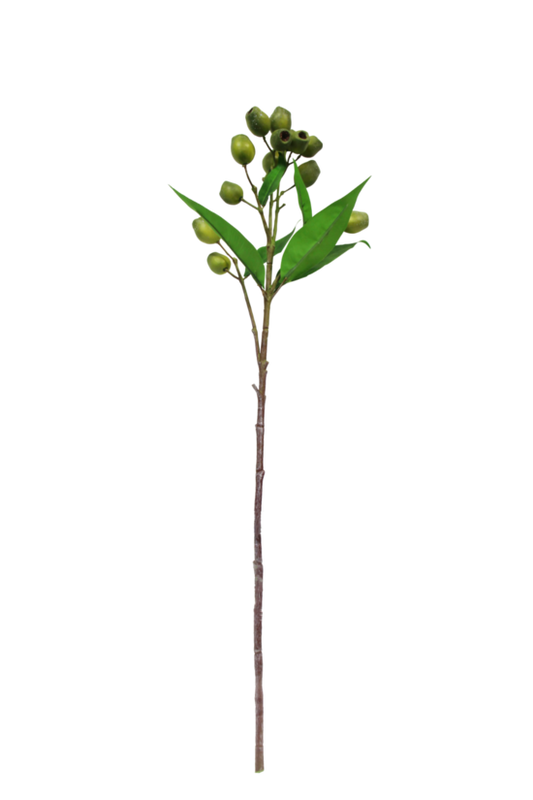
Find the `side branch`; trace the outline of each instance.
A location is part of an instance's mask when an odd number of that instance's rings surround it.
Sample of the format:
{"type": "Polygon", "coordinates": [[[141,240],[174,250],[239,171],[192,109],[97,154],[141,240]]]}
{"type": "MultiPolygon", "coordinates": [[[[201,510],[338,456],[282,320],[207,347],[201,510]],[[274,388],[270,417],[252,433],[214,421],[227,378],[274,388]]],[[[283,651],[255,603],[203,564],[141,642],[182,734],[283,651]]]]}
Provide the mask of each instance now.
{"type": "Polygon", "coordinates": [[[251,193],[255,203],[259,206],[259,187],[252,177],[249,165],[245,167],[241,166],[242,173],[246,179],[246,182],[250,188],[251,193]]]}
{"type": "Polygon", "coordinates": [[[250,337],[252,341],[252,351],[254,359],[254,366],[257,366],[257,361],[259,357],[260,330],[248,282],[244,278],[237,260],[231,251],[223,242],[217,242],[217,248],[229,258],[233,265],[233,270],[226,276],[238,286],[250,328],[250,337]]]}
{"type": "Polygon", "coordinates": [[[253,184],[250,178],[246,165],[243,165],[245,172],[257,202],[259,214],[260,214],[267,237],[267,244],[270,240],[270,231],[268,226],[263,212],[263,208],[259,200],[257,189],[253,184]]]}

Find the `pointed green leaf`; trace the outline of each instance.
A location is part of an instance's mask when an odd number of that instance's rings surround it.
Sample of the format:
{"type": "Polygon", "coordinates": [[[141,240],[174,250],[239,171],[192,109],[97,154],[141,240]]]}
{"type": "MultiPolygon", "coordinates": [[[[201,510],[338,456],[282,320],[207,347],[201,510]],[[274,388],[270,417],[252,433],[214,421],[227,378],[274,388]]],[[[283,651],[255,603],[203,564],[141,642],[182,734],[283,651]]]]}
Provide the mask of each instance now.
{"type": "Polygon", "coordinates": [[[365,237],[361,236],[357,240],[361,246],[365,248],[370,254],[374,248],[374,246],[371,239],[366,239],[365,237]]]}
{"type": "Polygon", "coordinates": [[[282,279],[295,279],[304,273],[308,274],[309,269],[323,261],[333,248],[340,237],[345,230],[359,193],[369,179],[368,177],[365,181],[345,196],[316,214],[294,235],[284,252],[280,269],[282,279]]]}
{"type": "Polygon", "coordinates": [[[287,164],[285,157],[282,152],[280,152],[277,165],[270,171],[261,185],[261,187],[257,196],[262,206],[264,206],[270,195],[278,189],[284,175],[287,164]]]}
{"type": "MultiPolygon", "coordinates": [[[[289,234],[284,237],[280,239],[276,240],[274,252],[274,256],[282,252],[288,242],[292,236],[294,232],[295,228],[289,234]]],[[[261,256],[264,263],[266,263],[268,255],[266,246],[261,246],[263,247],[258,248],[258,252],[261,256]]]]}
{"type": "Polygon", "coordinates": [[[308,191],[304,183],[295,160],[293,161],[294,167],[294,180],[297,191],[299,205],[302,212],[304,225],[310,220],[312,216],[311,203],[308,191]]]}
{"type": "Polygon", "coordinates": [[[335,245],[328,255],[322,261],[305,271],[301,271],[299,270],[297,275],[288,279],[289,282],[303,278],[317,271],[343,254],[354,247],[356,243],[349,243],[351,244],[335,245]]]}
{"type": "Polygon", "coordinates": [[[315,277],[326,269],[334,264],[349,253],[354,253],[362,245],[370,252],[375,248],[370,239],[357,239],[357,241],[343,242],[339,242],[325,259],[305,273],[299,276],[297,280],[293,281],[287,281],[287,286],[292,286],[296,283],[301,283],[315,277]],[[371,246],[367,248],[365,241],[371,246]]]}
{"type": "Polygon", "coordinates": [[[188,206],[202,216],[215,230],[241,261],[260,286],[264,286],[265,270],[261,257],[251,242],[241,233],[222,217],[183,195],[174,188],[170,187],[188,206]]]}

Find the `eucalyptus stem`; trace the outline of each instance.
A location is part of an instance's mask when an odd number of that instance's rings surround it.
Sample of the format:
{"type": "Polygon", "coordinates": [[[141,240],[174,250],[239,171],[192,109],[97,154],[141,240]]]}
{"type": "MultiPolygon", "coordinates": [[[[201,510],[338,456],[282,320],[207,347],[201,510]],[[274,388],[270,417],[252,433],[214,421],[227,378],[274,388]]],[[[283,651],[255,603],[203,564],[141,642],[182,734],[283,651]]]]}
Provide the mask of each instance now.
{"type": "Polygon", "coordinates": [[[268,362],[267,353],[270,313],[272,298],[268,291],[264,303],[263,327],[259,363],[259,390],[255,386],[258,403],[256,430],[257,453],[256,460],[256,487],[254,507],[254,581],[255,585],[254,620],[254,654],[255,676],[256,732],[255,753],[255,773],[264,771],[264,706],[263,683],[262,623],[263,583],[264,575],[262,555],[261,520],[264,474],[264,446],[265,424],[266,383],[268,362]]]}
{"type": "MultiPolygon", "coordinates": [[[[264,287],[257,281],[263,295],[263,323],[260,343],[253,311],[237,257],[226,250],[219,237],[218,244],[235,265],[236,275],[228,269],[229,274],[240,282],[251,322],[259,374],[259,387],[252,385],[257,395],[256,448],[256,483],[254,505],[254,648],[256,732],[255,747],[255,773],[264,772],[264,711],[262,629],[264,572],[263,567],[261,525],[264,475],[265,406],[266,402],[266,386],[268,363],[267,356],[271,303],[278,289],[276,280],[276,287],[272,287],[272,273],[281,196],[279,183],[277,187],[275,201],[272,192],[269,197],[268,224],[265,218],[264,206],[259,200],[259,194],[249,175],[246,162],[243,167],[257,203],[256,207],[241,196],[242,201],[259,212],[266,235],[266,270],[264,287]]],[[[241,145],[251,144],[245,136],[232,139],[232,154],[234,142],[237,148],[241,145]]],[[[271,150],[264,136],[268,149],[271,150]]]]}
{"type": "Polygon", "coordinates": [[[272,288],[272,269],[278,222],[280,190],[278,185],[275,203],[271,194],[269,209],[269,234],[267,238],[267,263],[264,302],[263,325],[260,352],[258,359],[259,375],[259,389],[254,385],[258,403],[256,429],[257,452],[256,457],[256,487],[254,507],[254,582],[255,586],[254,619],[254,647],[256,720],[255,773],[264,772],[264,705],[263,682],[262,625],[262,616],[264,571],[262,557],[261,517],[262,513],[263,485],[265,472],[264,464],[265,413],[267,372],[268,364],[267,355],[271,305],[273,297],[272,288]]]}

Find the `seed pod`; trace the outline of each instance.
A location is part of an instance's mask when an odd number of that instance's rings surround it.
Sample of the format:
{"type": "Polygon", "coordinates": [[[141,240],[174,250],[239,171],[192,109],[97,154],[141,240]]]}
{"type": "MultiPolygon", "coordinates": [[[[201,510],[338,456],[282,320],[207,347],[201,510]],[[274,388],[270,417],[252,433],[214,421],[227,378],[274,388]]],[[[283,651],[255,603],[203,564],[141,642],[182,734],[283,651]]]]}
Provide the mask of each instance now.
{"type": "Polygon", "coordinates": [[[234,205],[240,203],[243,198],[243,188],[237,184],[231,182],[225,181],[222,185],[219,195],[227,204],[234,205]]]}
{"type": "Polygon", "coordinates": [[[270,117],[256,106],[255,106],[249,110],[246,115],[246,121],[249,129],[255,136],[264,137],[270,130],[270,117]]]}
{"type": "Polygon", "coordinates": [[[194,241],[206,247],[213,247],[218,242],[223,242],[224,240],[208,222],[203,217],[197,216],[189,220],[189,227],[194,239],[194,241]]]}
{"type": "Polygon", "coordinates": [[[211,249],[204,257],[204,265],[206,269],[213,278],[225,278],[229,271],[231,266],[231,261],[225,254],[218,251],[216,253],[211,249]]]}
{"type": "Polygon", "coordinates": [[[270,130],[273,132],[281,128],[287,129],[291,130],[291,113],[287,110],[283,108],[278,106],[271,115],[270,120],[270,130]]]}
{"type": "Polygon", "coordinates": [[[257,157],[257,146],[255,142],[247,131],[239,131],[230,136],[228,140],[228,153],[230,158],[241,167],[245,167],[254,162],[257,157]]]}
{"type": "Polygon", "coordinates": [[[270,143],[273,150],[282,151],[292,150],[293,137],[290,130],[283,128],[275,131],[271,136],[270,143]]]}
{"type": "Polygon", "coordinates": [[[271,152],[270,150],[263,159],[262,164],[263,168],[267,173],[271,171],[278,162],[279,158],[279,153],[276,151],[271,152]]]}
{"type": "Polygon", "coordinates": [[[309,161],[302,161],[297,165],[304,184],[308,189],[312,189],[318,182],[324,173],[321,163],[314,158],[309,161]]]}
{"type": "Polygon", "coordinates": [[[304,157],[309,158],[313,157],[322,149],[323,145],[321,141],[314,135],[309,137],[309,142],[307,147],[304,153],[304,157]]]}
{"type": "Polygon", "coordinates": [[[345,230],[345,232],[351,233],[355,234],[363,230],[368,227],[369,223],[369,218],[367,213],[358,211],[353,211],[350,216],[348,224],[345,230]]]}
{"type": "Polygon", "coordinates": [[[309,137],[306,131],[302,130],[297,131],[291,130],[292,137],[291,148],[293,153],[299,154],[303,154],[306,150],[308,146],[309,141],[309,137]]]}

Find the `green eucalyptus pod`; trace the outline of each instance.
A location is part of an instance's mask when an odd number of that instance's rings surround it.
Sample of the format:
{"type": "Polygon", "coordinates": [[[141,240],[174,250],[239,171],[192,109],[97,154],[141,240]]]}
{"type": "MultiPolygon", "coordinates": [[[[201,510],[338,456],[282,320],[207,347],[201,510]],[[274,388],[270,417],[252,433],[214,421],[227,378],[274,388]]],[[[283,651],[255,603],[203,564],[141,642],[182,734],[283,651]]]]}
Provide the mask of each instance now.
{"type": "Polygon", "coordinates": [[[255,148],[252,142],[247,135],[243,134],[233,136],[231,144],[231,152],[233,157],[239,164],[244,165],[251,163],[255,156],[255,148]]]}
{"type": "Polygon", "coordinates": [[[353,211],[350,216],[350,218],[347,226],[344,232],[356,234],[368,227],[369,223],[369,218],[367,213],[358,211],[353,211]]]}
{"type": "Polygon", "coordinates": [[[316,161],[312,160],[307,162],[302,163],[298,168],[304,184],[307,188],[311,186],[316,182],[320,173],[320,170],[316,161]]]}
{"type": "Polygon", "coordinates": [[[217,252],[213,252],[207,257],[207,261],[210,268],[215,274],[221,275],[228,271],[231,265],[230,259],[226,256],[217,252]]]}
{"type": "Polygon", "coordinates": [[[237,184],[231,182],[225,181],[222,185],[219,195],[227,204],[234,205],[240,203],[243,198],[243,188],[237,184]]]}
{"type": "Polygon", "coordinates": [[[293,153],[299,154],[303,154],[306,150],[308,146],[309,141],[309,137],[306,131],[301,130],[297,131],[291,130],[292,137],[291,148],[293,153]]]}
{"type": "Polygon", "coordinates": [[[304,153],[304,157],[311,158],[315,156],[322,148],[324,144],[314,135],[309,137],[309,142],[307,147],[304,153]]]}
{"type": "Polygon", "coordinates": [[[291,113],[287,110],[283,108],[278,106],[271,115],[270,120],[270,130],[273,132],[281,128],[291,130],[291,113]]]}
{"type": "Polygon", "coordinates": [[[246,121],[249,129],[255,136],[264,137],[270,130],[270,117],[256,106],[255,106],[249,110],[246,115],[246,121]]]}
{"type": "Polygon", "coordinates": [[[273,150],[282,151],[292,150],[293,137],[290,129],[281,128],[272,133],[270,141],[270,144],[273,150]]]}
{"type": "Polygon", "coordinates": [[[203,217],[199,217],[193,221],[192,226],[199,240],[205,243],[212,244],[217,242],[220,240],[220,236],[203,217]]]}
{"type": "Polygon", "coordinates": [[[263,159],[262,164],[263,168],[266,173],[270,172],[277,164],[279,159],[279,153],[276,151],[269,151],[263,159]]]}

